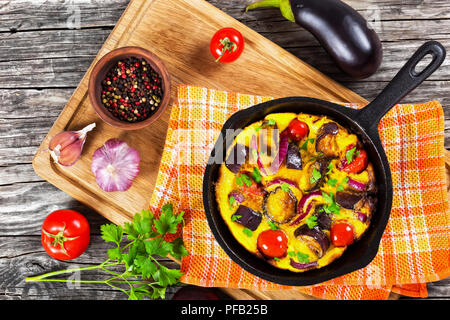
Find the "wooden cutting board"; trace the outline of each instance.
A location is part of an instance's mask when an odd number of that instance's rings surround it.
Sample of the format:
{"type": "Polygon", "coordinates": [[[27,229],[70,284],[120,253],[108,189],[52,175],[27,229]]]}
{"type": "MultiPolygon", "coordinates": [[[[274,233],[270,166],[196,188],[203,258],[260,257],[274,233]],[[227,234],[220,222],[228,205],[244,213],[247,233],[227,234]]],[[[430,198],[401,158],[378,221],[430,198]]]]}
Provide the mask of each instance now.
{"type": "MultiPolygon", "coordinates": [[[[172,103],[176,97],[176,88],[178,84],[188,84],[252,94],[278,97],[289,96],[307,96],[338,102],[368,103],[365,99],[335,82],[262,36],[203,0],[132,0],[99,52],[96,58],[39,148],[33,160],[33,165],[37,174],[81,202],[93,208],[109,220],[119,225],[131,220],[133,214],[148,206],[157,176],[167,130],[170,113],[170,106],[156,123],[147,128],[132,132],[116,129],[102,122],[91,107],[88,97],[88,81],[90,72],[93,66],[103,55],[116,48],[127,46],[140,46],[153,52],[164,61],[172,77],[172,103]],[[92,154],[107,140],[114,137],[124,140],[139,151],[142,156],[140,173],[129,190],[121,193],[106,193],[99,188],[90,169],[92,154]],[[53,163],[47,150],[50,138],[63,130],[78,130],[93,122],[98,125],[88,136],[81,159],[72,167],[64,168],[53,163]],[[213,34],[222,27],[233,27],[240,30],[246,40],[246,45],[243,55],[233,64],[216,64],[209,51],[209,41],[213,34]]],[[[308,297],[297,292],[266,292],[242,290],[226,290],[230,294],[239,299],[303,299],[308,297]]]]}

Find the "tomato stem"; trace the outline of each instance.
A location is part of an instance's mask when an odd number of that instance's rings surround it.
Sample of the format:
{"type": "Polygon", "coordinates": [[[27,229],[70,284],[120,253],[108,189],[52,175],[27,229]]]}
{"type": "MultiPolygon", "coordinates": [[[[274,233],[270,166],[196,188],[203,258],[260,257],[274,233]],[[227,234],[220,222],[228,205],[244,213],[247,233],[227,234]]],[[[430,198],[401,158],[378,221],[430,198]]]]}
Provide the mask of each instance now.
{"type": "Polygon", "coordinates": [[[50,245],[57,247],[55,246],[59,245],[63,253],[69,256],[63,244],[67,241],[71,241],[76,239],[80,237],[79,236],[75,237],[68,237],[64,236],[64,233],[66,226],[64,223],[63,229],[55,235],[50,233],[43,229],[42,230],[45,235],[51,238],[53,238],[53,240],[50,245]]]}
{"type": "Polygon", "coordinates": [[[233,42],[227,37],[223,38],[225,39],[220,39],[220,42],[222,45],[223,46],[222,51],[220,55],[215,61],[218,62],[223,56],[226,53],[227,49],[230,53],[236,51],[237,49],[237,44],[233,42]]]}

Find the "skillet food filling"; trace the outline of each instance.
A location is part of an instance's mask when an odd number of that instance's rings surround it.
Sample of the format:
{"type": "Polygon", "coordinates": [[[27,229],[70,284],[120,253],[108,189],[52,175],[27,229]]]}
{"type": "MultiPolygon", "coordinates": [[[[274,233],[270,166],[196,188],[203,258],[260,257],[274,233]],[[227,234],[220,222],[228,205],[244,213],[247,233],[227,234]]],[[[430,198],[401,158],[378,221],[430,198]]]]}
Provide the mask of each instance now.
{"type": "Polygon", "coordinates": [[[268,114],[264,120],[252,124],[245,128],[237,135],[227,153],[225,161],[221,166],[215,192],[220,212],[229,229],[238,242],[249,251],[276,267],[293,271],[300,272],[325,266],[341,256],[347,247],[359,239],[368,228],[376,203],[376,184],[373,167],[364,148],[357,136],[326,116],[288,113],[268,114]]]}

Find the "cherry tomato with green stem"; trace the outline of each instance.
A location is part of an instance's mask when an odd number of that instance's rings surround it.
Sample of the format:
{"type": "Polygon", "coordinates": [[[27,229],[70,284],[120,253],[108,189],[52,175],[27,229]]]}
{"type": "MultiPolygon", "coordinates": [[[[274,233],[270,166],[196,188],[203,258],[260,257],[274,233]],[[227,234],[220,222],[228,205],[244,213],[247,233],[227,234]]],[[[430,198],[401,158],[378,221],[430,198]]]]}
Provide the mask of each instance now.
{"type": "Polygon", "coordinates": [[[43,222],[41,236],[41,242],[46,252],[52,257],[59,260],[71,260],[76,258],[82,254],[88,247],[90,240],[90,229],[87,219],[81,214],[76,211],[64,209],[55,211],[49,214],[43,222]]]}
{"type": "Polygon", "coordinates": [[[242,53],[244,49],[244,45],[245,41],[241,33],[237,30],[233,28],[224,28],[217,31],[212,38],[210,44],[210,50],[217,63],[218,62],[229,63],[237,60],[242,53]]]}

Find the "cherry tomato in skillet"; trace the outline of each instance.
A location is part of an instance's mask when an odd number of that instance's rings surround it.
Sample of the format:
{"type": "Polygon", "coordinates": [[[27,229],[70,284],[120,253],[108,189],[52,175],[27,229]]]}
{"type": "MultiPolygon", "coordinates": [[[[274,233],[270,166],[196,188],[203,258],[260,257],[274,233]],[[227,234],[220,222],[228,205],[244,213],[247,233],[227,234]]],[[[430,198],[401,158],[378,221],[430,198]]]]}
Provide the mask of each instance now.
{"type": "Polygon", "coordinates": [[[257,246],[260,252],[267,257],[272,258],[281,258],[286,255],[288,245],[288,241],[287,237],[283,231],[279,230],[267,230],[260,233],[257,240],[257,246]]]}
{"type": "Polygon", "coordinates": [[[290,138],[295,141],[299,141],[301,140],[309,134],[309,129],[308,125],[304,122],[297,119],[293,119],[290,123],[288,127],[288,130],[290,138]]]}
{"type": "Polygon", "coordinates": [[[367,167],[368,163],[368,157],[367,152],[363,149],[359,149],[356,151],[357,155],[354,158],[351,163],[345,165],[343,169],[342,170],[349,173],[354,173],[356,174],[361,172],[367,167]]]}
{"type": "Polygon", "coordinates": [[[46,252],[52,257],[59,260],[71,260],[81,255],[88,247],[90,239],[90,230],[88,222],[86,218],[76,211],[63,209],[55,211],[48,215],[44,221],[42,228],[41,239],[42,244],[46,252]]]}
{"type": "Polygon", "coordinates": [[[353,243],[354,239],[355,233],[353,226],[345,222],[338,222],[334,224],[333,225],[331,229],[330,234],[331,241],[334,246],[339,247],[347,246],[353,243]]]}
{"type": "Polygon", "coordinates": [[[223,28],[216,32],[212,38],[210,44],[210,50],[217,62],[229,63],[235,61],[242,54],[244,47],[244,39],[242,35],[238,30],[231,28],[223,28]]]}

